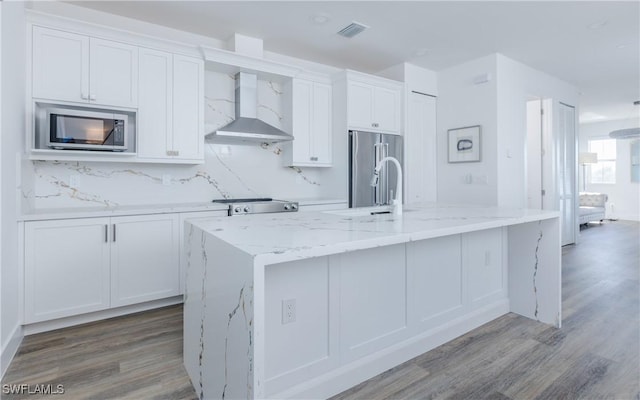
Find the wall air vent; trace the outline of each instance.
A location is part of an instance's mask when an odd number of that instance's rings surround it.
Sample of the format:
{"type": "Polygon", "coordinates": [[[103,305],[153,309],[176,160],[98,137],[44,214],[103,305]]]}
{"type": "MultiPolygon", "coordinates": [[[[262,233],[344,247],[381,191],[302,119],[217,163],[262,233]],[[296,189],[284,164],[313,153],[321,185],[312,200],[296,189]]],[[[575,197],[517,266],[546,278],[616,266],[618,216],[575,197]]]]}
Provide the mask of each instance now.
{"type": "Polygon", "coordinates": [[[359,23],[355,21],[352,21],[352,23],[345,27],[337,33],[340,35],[347,38],[351,38],[369,28],[369,26],[359,23]]]}

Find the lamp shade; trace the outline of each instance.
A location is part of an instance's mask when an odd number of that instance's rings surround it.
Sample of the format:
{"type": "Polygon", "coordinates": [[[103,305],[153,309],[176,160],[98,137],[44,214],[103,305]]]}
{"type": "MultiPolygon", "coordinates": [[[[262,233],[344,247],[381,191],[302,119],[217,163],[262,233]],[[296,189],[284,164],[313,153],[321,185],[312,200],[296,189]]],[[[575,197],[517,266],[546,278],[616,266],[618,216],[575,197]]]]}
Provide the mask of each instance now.
{"type": "Polygon", "coordinates": [[[583,152],[579,153],[579,164],[593,164],[598,162],[598,160],[597,153],[587,152],[583,152]]]}

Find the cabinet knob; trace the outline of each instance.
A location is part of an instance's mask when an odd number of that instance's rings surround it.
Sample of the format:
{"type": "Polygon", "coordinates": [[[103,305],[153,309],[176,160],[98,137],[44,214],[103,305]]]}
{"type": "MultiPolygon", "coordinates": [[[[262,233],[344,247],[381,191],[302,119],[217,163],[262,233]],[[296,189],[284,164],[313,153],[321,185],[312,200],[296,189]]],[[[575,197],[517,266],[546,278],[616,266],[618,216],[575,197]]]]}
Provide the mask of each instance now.
{"type": "Polygon", "coordinates": [[[318,157],[310,157],[310,160],[313,161],[318,161],[318,157]]]}
{"type": "Polygon", "coordinates": [[[373,128],[374,127],[376,128],[379,127],[379,123],[375,123],[375,122],[371,124],[373,128]]]}
{"type": "Polygon", "coordinates": [[[88,100],[89,98],[87,94],[85,93],[81,93],[81,98],[84,100],[88,100]]]}
{"type": "Polygon", "coordinates": [[[179,151],[173,150],[167,150],[166,153],[167,156],[179,156],[179,151]]]}
{"type": "Polygon", "coordinates": [[[94,94],[90,94],[89,99],[90,100],[95,101],[96,99],[96,95],[94,94]]]}

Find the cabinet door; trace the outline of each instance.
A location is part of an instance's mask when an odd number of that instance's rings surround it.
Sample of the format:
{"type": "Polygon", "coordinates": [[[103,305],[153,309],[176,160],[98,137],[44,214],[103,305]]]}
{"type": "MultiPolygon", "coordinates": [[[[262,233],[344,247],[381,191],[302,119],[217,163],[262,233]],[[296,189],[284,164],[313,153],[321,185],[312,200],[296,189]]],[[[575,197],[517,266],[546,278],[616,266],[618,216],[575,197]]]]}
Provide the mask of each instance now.
{"type": "Polygon", "coordinates": [[[293,83],[292,106],[293,110],[292,127],[292,133],[295,139],[293,141],[293,163],[296,165],[306,165],[312,162],[311,146],[313,101],[313,82],[296,79],[293,83]]]}
{"type": "Polygon", "coordinates": [[[190,57],[174,55],[173,60],[173,144],[171,148],[173,156],[182,159],[204,159],[204,95],[203,91],[204,79],[204,64],[202,60],[190,57]]]}
{"type": "Polygon", "coordinates": [[[32,66],[33,97],[47,99],[62,100],[76,102],[87,102],[89,97],[89,38],[86,36],[35,26],[33,28],[32,66]]]}
{"type": "Polygon", "coordinates": [[[97,104],[136,108],[138,91],[138,47],[129,45],[95,38],[90,39],[90,86],[89,97],[91,102],[97,104]]]}
{"type": "Polygon", "coordinates": [[[323,84],[315,83],[313,93],[312,125],[311,146],[311,157],[316,163],[330,166],[332,159],[332,140],[331,136],[332,132],[331,128],[332,124],[331,119],[331,86],[323,84]]]}
{"type": "Polygon", "coordinates": [[[396,90],[378,87],[375,90],[373,113],[373,124],[376,129],[391,132],[400,132],[400,91],[396,90]]]}
{"type": "Polygon", "coordinates": [[[358,82],[348,82],[348,123],[349,127],[360,128],[367,130],[375,129],[373,114],[373,106],[374,88],[373,86],[358,82]]]}
{"type": "Polygon", "coordinates": [[[92,218],[63,221],[49,221],[27,222],[25,226],[25,323],[31,323],[105,309],[109,307],[109,259],[108,226],[109,218],[92,218]]]}
{"type": "Polygon", "coordinates": [[[168,149],[172,147],[172,126],[173,56],[169,53],[147,49],[140,49],[139,86],[138,129],[138,144],[137,153],[140,158],[166,158],[168,149]]]}
{"type": "Polygon", "coordinates": [[[158,299],[178,295],[180,290],[179,259],[178,216],[174,214],[112,218],[111,256],[112,262],[111,285],[111,307],[125,305],[158,299]]]}
{"type": "Polygon", "coordinates": [[[407,203],[431,201],[436,202],[436,189],[437,185],[436,168],[436,98],[425,94],[410,92],[408,96],[407,125],[404,132],[405,146],[405,168],[403,172],[405,179],[405,198],[407,203]]]}
{"type": "Polygon", "coordinates": [[[505,296],[505,278],[503,266],[502,239],[502,227],[488,230],[468,233],[462,235],[463,265],[467,271],[468,293],[470,304],[475,308],[483,305],[500,297],[505,296]]]}

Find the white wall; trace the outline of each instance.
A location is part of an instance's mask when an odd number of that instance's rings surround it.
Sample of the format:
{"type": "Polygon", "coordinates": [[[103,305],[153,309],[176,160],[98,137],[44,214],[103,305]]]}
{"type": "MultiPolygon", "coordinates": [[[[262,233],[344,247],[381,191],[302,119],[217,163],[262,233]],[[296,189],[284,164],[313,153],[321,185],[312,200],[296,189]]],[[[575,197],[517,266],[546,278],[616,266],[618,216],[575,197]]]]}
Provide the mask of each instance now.
{"type": "MultiPolygon", "coordinates": [[[[616,184],[586,184],[586,191],[605,193],[609,196],[606,213],[607,218],[640,221],[640,184],[636,182],[632,183],[630,179],[630,150],[632,139],[618,139],[616,145],[616,184]]],[[[608,138],[611,131],[619,129],[640,127],[640,117],[625,120],[596,122],[580,125],[579,146],[579,152],[588,152],[588,138],[608,138]]],[[[580,187],[582,190],[582,166],[580,166],[580,187]]]]}
{"type": "Polygon", "coordinates": [[[576,127],[577,121],[579,96],[577,88],[554,77],[497,53],[498,130],[497,168],[498,182],[497,204],[501,206],[525,207],[527,203],[526,193],[527,171],[526,159],[527,127],[527,101],[533,97],[553,100],[553,131],[557,133],[560,129],[560,119],[557,115],[557,106],[559,102],[576,107],[576,127]]]}
{"type": "Polygon", "coordinates": [[[494,205],[498,203],[497,188],[497,161],[498,97],[496,80],[497,56],[493,54],[452,67],[438,72],[437,149],[437,170],[438,178],[437,197],[439,202],[465,204],[475,204],[494,205]],[[466,163],[448,163],[447,130],[481,124],[481,161],[466,163]],[[491,78],[488,82],[476,84],[473,80],[488,73],[491,78]],[[471,177],[471,183],[466,183],[466,177],[471,177]]]}
{"type": "MultiPolygon", "coordinates": [[[[576,88],[558,79],[499,54],[493,54],[438,72],[438,201],[445,202],[486,204],[510,207],[527,207],[527,166],[526,162],[527,130],[527,101],[533,97],[552,100],[555,106],[560,102],[574,106],[578,105],[578,92],[576,88]],[[449,164],[447,158],[447,131],[450,129],[481,124],[481,162],[449,164]],[[473,83],[476,79],[484,82],[473,83]]],[[[553,107],[552,130],[558,133],[560,124],[557,114],[557,107],[553,107]]]]}
{"type": "Polygon", "coordinates": [[[0,308],[0,334],[1,364],[0,375],[4,373],[20,342],[22,335],[20,324],[19,301],[21,279],[18,255],[18,229],[17,218],[19,205],[17,200],[18,174],[17,159],[22,150],[22,138],[25,131],[25,114],[24,110],[25,98],[25,26],[23,2],[2,2],[1,67],[2,80],[1,91],[2,100],[1,104],[0,161],[0,179],[2,183],[0,187],[1,218],[0,237],[0,308]]]}

